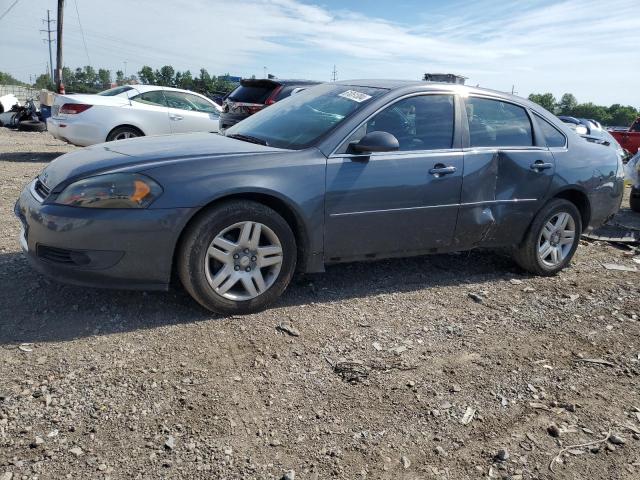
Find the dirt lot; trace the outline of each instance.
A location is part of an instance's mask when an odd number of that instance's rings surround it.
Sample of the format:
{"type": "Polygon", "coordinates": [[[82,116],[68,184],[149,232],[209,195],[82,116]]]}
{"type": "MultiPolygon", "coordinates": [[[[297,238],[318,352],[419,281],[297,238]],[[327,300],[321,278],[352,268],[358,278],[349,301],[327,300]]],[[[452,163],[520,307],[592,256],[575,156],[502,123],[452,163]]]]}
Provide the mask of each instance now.
{"type": "MultiPolygon", "coordinates": [[[[12,215],[13,204],[23,186],[56,156],[72,149],[46,135],[0,131],[0,480],[64,478],[163,478],[430,479],[640,479],[640,326],[639,273],[604,269],[605,262],[635,267],[633,252],[602,242],[583,241],[571,268],[554,278],[536,278],[523,274],[505,257],[489,251],[330,267],[324,275],[298,277],[275,308],[247,317],[220,318],[201,309],[184,292],[154,293],[108,291],[60,285],[33,272],[18,251],[19,222],[12,215]],[[294,337],[276,328],[284,323],[300,334],[294,337]]],[[[626,211],[621,221],[638,222],[634,214],[626,211]]]]}

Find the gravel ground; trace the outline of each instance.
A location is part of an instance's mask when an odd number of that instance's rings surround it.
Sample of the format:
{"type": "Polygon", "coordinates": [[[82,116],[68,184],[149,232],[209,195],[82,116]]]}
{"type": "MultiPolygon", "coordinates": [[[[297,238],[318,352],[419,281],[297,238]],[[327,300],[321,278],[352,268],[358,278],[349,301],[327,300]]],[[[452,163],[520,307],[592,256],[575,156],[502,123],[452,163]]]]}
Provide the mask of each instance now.
{"type": "MultiPolygon", "coordinates": [[[[521,272],[505,256],[483,251],[329,267],[324,275],[298,276],[275,307],[259,314],[224,319],[204,311],[181,290],[164,293],[123,292],[63,286],[32,271],[18,250],[19,223],[11,211],[21,189],[50,160],[72,148],[42,134],[0,131],[0,480],[64,478],[157,478],[437,479],[640,479],[640,304],[637,272],[604,269],[605,262],[636,268],[635,252],[603,242],[583,241],[571,267],[554,278],[535,278],[521,272]]],[[[632,223],[639,219],[628,211],[621,217],[632,223]]]]}

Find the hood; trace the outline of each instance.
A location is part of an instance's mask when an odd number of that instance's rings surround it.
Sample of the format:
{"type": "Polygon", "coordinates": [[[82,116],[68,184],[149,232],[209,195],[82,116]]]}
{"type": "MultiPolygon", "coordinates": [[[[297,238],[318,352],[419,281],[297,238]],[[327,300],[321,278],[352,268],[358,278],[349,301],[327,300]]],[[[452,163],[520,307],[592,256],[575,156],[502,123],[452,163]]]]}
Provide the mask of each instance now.
{"type": "Polygon", "coordinates": [[[194,133],[188,134],[136,138],[94,145],[60,156],[49,164],[41,173],[39,178],[50,190],[69,180],[124,169],[144,170],[162,161],[188,161],[189,159],[207,157],[216,158],[248,154],[255,155],[275,152],[283,150],[250,143],[210,133],[194,133]]]}

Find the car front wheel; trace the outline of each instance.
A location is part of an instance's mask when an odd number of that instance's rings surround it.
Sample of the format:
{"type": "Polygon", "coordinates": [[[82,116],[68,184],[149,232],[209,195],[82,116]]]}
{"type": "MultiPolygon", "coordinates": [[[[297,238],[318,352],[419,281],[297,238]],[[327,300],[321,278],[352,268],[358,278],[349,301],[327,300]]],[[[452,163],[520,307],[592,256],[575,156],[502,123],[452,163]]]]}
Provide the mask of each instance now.
{"type": "Polygon", "coordinates": [[[295,269],[297,252],[295,238],[287,222],[275,211],[259,203],[248,201],[234,201],[224,203],[202,213],[190,224],[183,236],[178,254],[178,271],[181,282],[192,297],[207,309],[224,314],[244,314],[261,310],[276,300],[287,287],[295,269]]]}
{"type": "Polygon", "coordinates": [[[582,228],[580,212],[574,204],[564,199],[555,199],[550,202],[536,215],[524,240],[520,246],[514,250],[514,260],[524,269],[537,275],[548,276],[554,275],[567,266],[570,262],[578,246],[582,228]]]}

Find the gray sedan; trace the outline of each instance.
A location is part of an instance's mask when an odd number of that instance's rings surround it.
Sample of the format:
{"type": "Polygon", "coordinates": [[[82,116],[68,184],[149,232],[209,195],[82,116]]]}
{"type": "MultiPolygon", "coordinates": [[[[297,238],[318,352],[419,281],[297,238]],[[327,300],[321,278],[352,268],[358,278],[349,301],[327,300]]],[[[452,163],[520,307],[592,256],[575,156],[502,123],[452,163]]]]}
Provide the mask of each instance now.
{"type": "Polygon", "coordinates": [[[623,190],[623,168],[615,150],[584,141],[554,116],[526,100],[498,92],[455,85],[415,82],[373,80],[330,83],[316,86],[265,109],[228,129],[225,136],[205,133],[141,138],[98,145],[60,156],[23,190],[14,210],[23,223],[22,247],[35,268],[62,281],[89,286],[167,290],[174,273],[192,296],[206,308],[227,314],[253,312],[270,304],[285,290],[295,271],[320,272],[330,263],[466,250],[478,247],[511,247],[515,260],[523,269],[538,275],[552,275],[569,265],[582,232],[601,225],[619,209],[623,190]]]}

